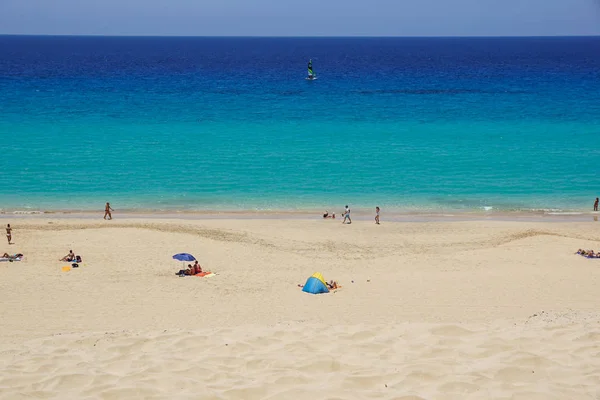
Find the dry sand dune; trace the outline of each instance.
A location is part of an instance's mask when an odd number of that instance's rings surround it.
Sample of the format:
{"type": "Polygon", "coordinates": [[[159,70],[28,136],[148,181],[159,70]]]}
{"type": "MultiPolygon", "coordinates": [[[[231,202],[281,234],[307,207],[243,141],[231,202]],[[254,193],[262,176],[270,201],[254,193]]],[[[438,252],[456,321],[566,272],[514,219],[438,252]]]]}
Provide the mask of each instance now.
{"type": "Polygon", "coordinates": [[[133,332],[83,333],[59,335],[27,341],[15,348],[2,347],[1,358],[3,372],[0,382],[0,398],[90,398],[111,399],[134,398],[295,399],[346,399],[350,398],[405,399],[597,399],[600,394],[600,316],[573,314],[565,321],[559,322],[561,315],[542,314],[518,325],[407,324],[368,326],[361,325],[333,326],[308,323],[292,323],[274,326],[252,326],[199,331],[174,330],[133,332]]]}
{"type": "Polygon", "coordinates": [[[0,263],[0,398],[85,398],[346,399],[351,398],[416,399],[600,399],[600,299],[598,295],[600,262],[573,255],[577,247],[600,249],[600,234],[595,223],[458,222],[367,224],[342,225],[337,221],[281,220],[173,220],[139,219],[103,221],[51,218],[25,218],[12,221],[15,244],[9,248],[27,256],[21,263],[0,263]],[[317,270],[345,286],[333,294],[313,296],[301,292],[297,285],[317,270]],[[170,258],[176,252],[191,252],[216,278],[175,277],[180,264],[170,258]],[[82,267],[63,273],[61,258],[71,247],[85,258],[82,267]]]}

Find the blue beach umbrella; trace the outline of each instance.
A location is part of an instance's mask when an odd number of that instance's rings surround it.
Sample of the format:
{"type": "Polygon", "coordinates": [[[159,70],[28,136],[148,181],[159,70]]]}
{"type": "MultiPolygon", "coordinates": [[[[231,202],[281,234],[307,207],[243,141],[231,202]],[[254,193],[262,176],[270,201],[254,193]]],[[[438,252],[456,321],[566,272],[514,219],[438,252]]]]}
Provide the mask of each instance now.
{"type": "Polygon", "coordinates": [[[190,254],[186,253],[178,253],[173,256],[173,259],[180,261],[182,261],[184,266],[186,261],[194,261],[196,260],[195,257],[190,254]]]}
{"type": "Polygon", "coordinates": [[[189,261],[194,261],[196,260],[195,257],[190,254],[186,253],[178,253],[173,256],[173,259],[184,262],[189,261]]]}

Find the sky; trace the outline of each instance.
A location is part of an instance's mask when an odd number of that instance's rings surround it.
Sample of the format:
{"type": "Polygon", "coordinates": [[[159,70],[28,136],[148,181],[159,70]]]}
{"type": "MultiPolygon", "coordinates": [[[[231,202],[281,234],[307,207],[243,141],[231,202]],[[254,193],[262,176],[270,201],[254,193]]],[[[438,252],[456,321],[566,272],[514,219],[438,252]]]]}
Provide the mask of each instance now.
{"type": "Polygon", "coordinates": [[[246,36],[519,36],[600,35],[600,0],[294,0],[36,0],[0,0],[0,34],[103,35],[246,36]]]}

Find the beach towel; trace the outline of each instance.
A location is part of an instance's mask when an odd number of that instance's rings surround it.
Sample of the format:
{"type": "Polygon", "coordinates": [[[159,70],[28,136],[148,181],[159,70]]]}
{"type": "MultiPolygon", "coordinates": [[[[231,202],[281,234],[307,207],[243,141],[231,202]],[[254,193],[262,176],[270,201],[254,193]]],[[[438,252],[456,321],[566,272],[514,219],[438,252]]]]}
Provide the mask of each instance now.
{"type": "Polygon", "coordinates": [[[204,272],[197,274],[196,274],[193,276],[200,277],[212,277],[217,275],[209,271],[206,272],[204,272]]]}

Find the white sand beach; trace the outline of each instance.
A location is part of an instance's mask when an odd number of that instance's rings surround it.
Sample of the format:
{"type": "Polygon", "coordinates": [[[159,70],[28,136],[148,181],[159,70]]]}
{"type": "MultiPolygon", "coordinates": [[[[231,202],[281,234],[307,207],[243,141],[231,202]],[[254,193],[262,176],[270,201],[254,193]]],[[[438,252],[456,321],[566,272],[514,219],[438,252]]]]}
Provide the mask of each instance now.
{"type": "Polygon", "coordinates": [[[0,399],[283,399],[600,399],[600,262],[572,254],[579,248],[600,249],[598,222],[531,222],[485,221],[408,223],[364,222],[342,225],[340,221],[269,219],[116,219],[112,221],[41,216],[7,219],[13,228],[13,245],[0,244],[0,253],[24,253],[23,262],[0,262],[0,399]],[[342,284],[342,289],[323,295],[305,294],[298,286],[316,271],[342,284]],[[175,276],[183,264],[170,258],[181,251],[196,255],[204,269],[218,274],[211,278],[175,276]],[[60,269],[70,263],[57,261],[71,249],[84,258],[81,267],[65,272],[60,269]]]}

